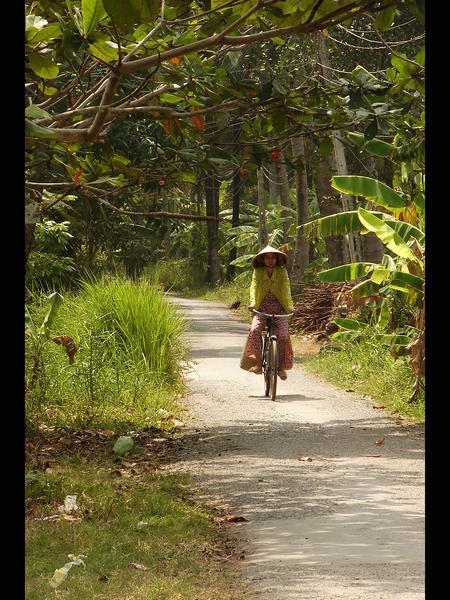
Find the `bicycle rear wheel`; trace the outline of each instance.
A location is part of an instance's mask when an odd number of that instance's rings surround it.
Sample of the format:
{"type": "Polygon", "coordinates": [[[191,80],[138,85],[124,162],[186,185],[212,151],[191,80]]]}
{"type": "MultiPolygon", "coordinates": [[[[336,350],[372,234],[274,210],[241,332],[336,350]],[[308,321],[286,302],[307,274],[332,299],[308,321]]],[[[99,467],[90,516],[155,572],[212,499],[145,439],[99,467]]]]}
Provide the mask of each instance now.
{"type": "Polygon", "coordinates": [[[277,339],[271,339],[269,345],[269,358],[268,369],[269,391],[269,395],[273,401],[275,401],[276,395],[277,386],[278,368],[278,354],[277,339]]]}

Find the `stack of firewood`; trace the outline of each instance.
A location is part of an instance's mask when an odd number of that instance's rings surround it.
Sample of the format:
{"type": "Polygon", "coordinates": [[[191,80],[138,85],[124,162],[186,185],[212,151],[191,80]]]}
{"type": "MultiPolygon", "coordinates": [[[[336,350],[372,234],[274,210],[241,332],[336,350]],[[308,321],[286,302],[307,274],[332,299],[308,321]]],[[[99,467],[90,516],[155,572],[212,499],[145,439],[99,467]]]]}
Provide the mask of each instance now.
{"type": "Polygon", "coordinates": [[[349,290],[353,287],[354,283],[324,284],[318,284],[305,286],[303,292],[294,306],[294,315],[291,322],[291,330],[301,332],[305,334],[319,334],[320,338],[329,335],[339,328],[333,322],[334,317],[344,317],[349,315],[354,308],[349,290]]]}

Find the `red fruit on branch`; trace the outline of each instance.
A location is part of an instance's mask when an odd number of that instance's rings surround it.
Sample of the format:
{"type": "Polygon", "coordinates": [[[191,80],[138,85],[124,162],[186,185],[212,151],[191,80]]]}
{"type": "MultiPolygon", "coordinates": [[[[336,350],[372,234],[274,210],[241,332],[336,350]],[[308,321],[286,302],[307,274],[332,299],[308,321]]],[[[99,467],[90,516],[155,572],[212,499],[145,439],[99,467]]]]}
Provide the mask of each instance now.
{"type": "Polygon", "coordinates": [[[276,149],[272,149],[270,152],[270,157],[273,162],[278,162],[280,158],[280,152],[276,149]]]}
{"type": "Polygon", "coordinates": [[[83,170],[81,167],[78,172],[73,175],[72,179],[74,182],[75,183],[79,185],[81,184],[80,177],[83,171],[83,170]]]}

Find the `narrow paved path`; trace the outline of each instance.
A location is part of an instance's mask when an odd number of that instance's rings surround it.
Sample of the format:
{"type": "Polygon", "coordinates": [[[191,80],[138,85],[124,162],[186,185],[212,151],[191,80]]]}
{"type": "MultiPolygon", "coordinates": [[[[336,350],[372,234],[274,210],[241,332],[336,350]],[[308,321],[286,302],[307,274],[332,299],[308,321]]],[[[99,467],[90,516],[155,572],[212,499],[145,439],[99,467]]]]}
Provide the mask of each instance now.
{"type": "Polygon", "coordinates": [[[249,591],[244,598],[273,599],[417,600],[424,598],[424,437],[422,426],[406,426],[372,406],[370,401],[338,390],[307,373],[300,365],[296,365],[285,382],[279,382],[279,399],[273,402],[264,397],[262,378],[239,369],[239,358],[248,329],[228,308],[216,303],[188,299],[172,298],[189,320],[193,345],[191,356],[197,363],[189,377],[188,418],[183,459],[172,468],[189,470],[205,490],[205,498],[226,509],[228,513],[245,517],[249,522],[230,524],[247,542],[244,577],[249,591]],[[376,444],[382,437],[386,441],[381,445],[376,444]]]}

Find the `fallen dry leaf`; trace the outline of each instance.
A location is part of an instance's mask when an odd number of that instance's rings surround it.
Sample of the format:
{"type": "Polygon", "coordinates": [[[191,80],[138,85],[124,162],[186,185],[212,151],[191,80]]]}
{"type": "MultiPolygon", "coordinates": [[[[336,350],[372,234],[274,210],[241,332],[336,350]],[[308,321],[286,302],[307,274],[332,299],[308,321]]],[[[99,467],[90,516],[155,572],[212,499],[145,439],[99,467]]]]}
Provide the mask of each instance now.
{"type": "Polygon", "coordinates": [[[303,456],[299,456],[298,455],[297,460],[302,461],[306,461],[311,462],[313,459],[310,457],[303,456]]]}
{"type": "Polygon", "coordinates": [[[384,444],[385,438],[386,437],[383,437],[375,441],[375,444],[380,446],[380,445],[384,444]]]}
{"type": "Polygon", "coordinates": [[[367,455],[364,456],[368,457],[380,457],[383,455],[379,454],[371,454],[367,455]]]}
{"type": "Polygon", "coordinates": [[[241,516],[231,515],[233,516],[227,517],[227,521],[231,523],[238,522],[245,522],[249,521],[245,518],[241,516]]]}
{"type": "Polygon", "coordinates": [[[52,341],[63,346],[64,347],[69,358],[69,364],[73,364],[74,360],[74,356],[77,351],[77,345],[71,337],[67,336],[59,336],[52,338],[52,341]]]}
{"type": "Polygon", "coordinates": [[[383,409],[386,407],[383,405],[373,405],[373,408],[376,409],[383,409]]]}

